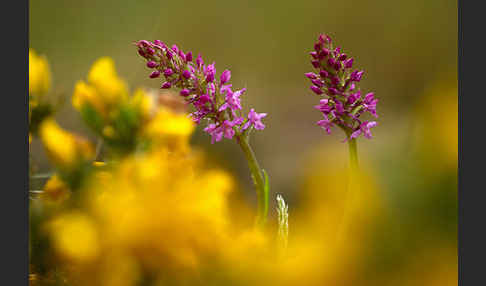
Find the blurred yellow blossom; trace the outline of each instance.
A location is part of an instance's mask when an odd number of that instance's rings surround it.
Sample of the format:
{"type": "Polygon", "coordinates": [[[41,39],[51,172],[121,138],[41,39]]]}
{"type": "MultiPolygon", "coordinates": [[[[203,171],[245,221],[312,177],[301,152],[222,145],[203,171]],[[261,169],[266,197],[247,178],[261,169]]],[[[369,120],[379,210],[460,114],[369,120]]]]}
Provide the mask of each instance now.
{"type": "Polygon", "coordinates": [[[128,94],[128,91],[126,83],[118,77],[113,59],[109,57],[101,57],[95,61],[90,70],[88,76],[88,82],[95,87],[98,92],[100,97],[109,104],[113,104],[120,100],[125,99],[128,94]]]}
{"type": "Polygon", "coordinates": [[[156,105],[152,96],[150,96],[148,92],[141,88],[137,88],[134,92],[131,98],[130,97],[130,102],[132,105],[137,107],[137,110],[139,110],[144,121],[148,120],[153,114],[155,110],[156,105]]]}
{"type": "Polygon", "coordinates": [[[29,49],[29,107],[28,111],[29,125],[29,131],[33,135],[37,135],[39,125],[44,119],[50,117],[54,110],[53,105],[49,102],[45,96],[50,88],[51,80],[51,76],[47,59],[43,56],[38,56],[34,50],[29,49]]]}
{"type": "Polygon", "coordinates": [[[50,118],[44,120],[40,126],[40,137],[50,159],[57,165],[62,168],[68,168],[74,165],[79,160],[90,160],[94,155],[94,150],[91,144],[84,139],[66,131],[59,126],[54,119],[50,118]]]}
{"type": "Polygon", "coordinates": [[[49,230],[52,234],[52,238],[54,247],[63,257],[78,262],[82,262],[91,261],[96,258],[100,251],[99,236],[95,223],[87,216],[79,212],[71,212],[56,217],[48,226],[49,230]]]}
{"type": "Polygon", "coordinates": [[[194,274],[212,258],[224,259],[225,249],[231,245],[231,230],[229,220],[228,195],[234,188],[234,181],[226,172],[219,170],[205,170],[201,168],[201,159],[196,156],[181,156],[171,152],[164,148],[158,148],[155,151],[126,157],[113,168],[105,169],[106,175],[93,177],[81,192],[85,194],[83,212],[74,214],[68,213],[55,218],[50,229],[52,238],[61,257],[78,261],[77,271],[93,274],[82,277],[83,285],[136,285],[133,275],[137,276],[141,267],[153,274],[161,275],[169,270],[188,271],[194,274]],[[127,271],[128,279],[122,284],[115,282],[123,269],[127,271]],[[111,267],[114,259],[121,256],[122,261],[115,268],[111,267]],[[97,256],[96,268],[91,267],[91,261],[97,256]]]}
{"type": "Polygon", "coordinates": [[[40,96],[44,95],[49,90],[51,82],[51,75],[48,62],[45,56],[39,56],[33,49],[29,49],[29,95],[33,95],[40,96]]]}
{"type": "Polygon", "coordinates": [[[81,114],[87,123],[103,138],[110,149],[121,155],[125,155],[134,151],[139,145],[146,146],[149,141],[151,147],[163,145],[174,151],[189,152],[189,139],[196,126],[186,113],[180,113],[170,106],[166,106],[159,102],[158,92],[150,91],[140,88],[136,89],[130,98],[125,85],[117,76],[113,60],[106,57],[97,60],[93,65],[88,76],[88,83],[80,81],[76,84],[72,100],[72,104],[81,114]],[[113,94],[121,95],[113,98],[113,94]]]}
{"type": "Polygon", "coordinates": [[[126,155],[135,150],[138,146],[145,145],[150,138],[145,138],[140,134],[144,127],[152,118],[156,110],[157,103],[152,95],[142,88],[137,89],[130,97],[126,83],[118,77],[113,60],[107,57],[102,57],[95,61],[89,72],[87,82],[81,80],[77,82],[73,92],[72,101],[73,107],[79,111],[85,121],[97,134],[101,136],[111,152],[121,155],[126,155]]]}
{"type": "Polygon", "coordinates": [[[178,136],[185,137],[189,136],[194,131],[195,125],[193,121],[185,114],[177,114],[163,108],[162,107],[157,114],[147,127],[147,132],[154,136],[160,135],[161,136],[178,136]]]}
{"type": "Polygon", "coordinates": [[[84,105],[87,104],[91,105],[98,113],[102,114],[106,114],[106,108],[102,100],[102,99],[94,88],[83,81],[78,81],[75,86],[74,92],[72,98],[72,105],[76,110],[81,111],[84,105]]]}
{"type": "Polygon", "coordinates": [[[189,147],[189,138],[195,128],[195,124],[186,114],[176,113],[164,107],[160,107],[160,108],[156,115],[148,123],[145,127],[145,135],[152,140],[161,141],[157,144],[164,143],[174,150],[188,151],[189,147]]]}
{"type": "Polygon", "coordinates": [[[128,91],[126,83],[117,75],[114,63],[112,59],[108,57],[102,57],[94,62],[89,72],[87,82],[81,80],[76,83],[72,99],[72,106],[79,111],[83,111],[84,106],[88,106],[94,109],[100,116],[108,117],[110,108],[119,104],[127,99],[128,95],[128,91]]]}

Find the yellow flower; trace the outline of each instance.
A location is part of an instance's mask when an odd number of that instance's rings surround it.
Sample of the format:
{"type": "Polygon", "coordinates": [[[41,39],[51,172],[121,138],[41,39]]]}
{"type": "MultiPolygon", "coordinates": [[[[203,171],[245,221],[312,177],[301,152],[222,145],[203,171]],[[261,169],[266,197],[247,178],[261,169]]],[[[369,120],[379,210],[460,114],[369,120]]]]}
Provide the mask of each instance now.
{"type": "Polygon", "coordinates": [[[84,105],[88,104],[95,109],[98,113],[102,115],[106,113],[106,108],[102,99],[94,88],[83,81],[78,81],[75,86],[74,92],[72,98],[72,105],[76,110],[81,111],[84,105]]]}
{"type": "Polygon", "coordinates": [[[207,255],[220,253],[227,242],[229,230],[227,197],[234,187],[234,183],[227,173],[218,170],[208,171],[201,170],[194,159],[179,156],[162,149],[154,152],[128,157],[119,163],[117,168],[109,171],[112,175],[93,183],[91,189],[86,193],[90,199],[90,209],[99,220],[104,243],[120,251],[129,251],[138,261],[155,269],[173,268],[180,269],[193,269],[201,264],[202,259],[207,255]]]}
{"type": "Polygon", "coordinates": [[[172,112],[167,109],[161,109],[147,128],[147,131],[155,136],[157,135],[161,135],[186,137],[192,134],[194,130],[195,126],[194,122],[185,114],[177,114],[172,112]]]}
{"type": "Polygon", "coordinates": [[[53,246],[62,257],[78,262],[87,262],[91,261],[97,257],[100,251],[99,236],[96,226],[92,220],[87,216],[78,212],[73,212],[71,213],[63,214],[51,221],[48,228],[52,234],[52,238],[53,246]]]}
{"type": "Polygon", "coordinates": [[[49,65],[45,56],[38,56],[33,49],[29,49],[29,95],[33,94],[41,96],[45,94],[49,90],[51,82],[51,76],[50,72],[49,65]]]}
{"type": "Polygon", "coordinates": [[[148,94],[144,89],[140,88],[138,88],[133,94],[131,98],[130,97],[130,101],[132,105],[137,107],[138,111],[139,110],[144,121],[148,120],[152,115],[155,110],[155,106],[154,102],[153,97],[148,94]]]}
{"type": "Polygon", "coordinates": [[[167,145],[170,149],[186,152],[189,150],[189,139],[195,128],[194,122],[185,114],[179,113],[175,113],[166,108],[161,107],[157,114],[154,117],[146,126],[144,132],[147,137],[153,140],[157,143],[167,145]]]}
{"type": "Polygon", "coordinates": [[[95,61],[90,70],[88,76],[88,80],[89,84],[93,86],[97,90],[100,97],[102,97],[102,100],[108,104],[114,104],[119,101],[127,98],[128,92],[127,86],[125,82],[119,78],[116,72],[114,61],[109,57],[102,57],[95,61]]]}
{"type": "Polygon", "coordinates": [[[59,126],[54,119],[48,118],[41,123],[39,130],[40,138],[46,149],[48,156],[54,163],[60,167],[70,167],[80,160],[88,160],[94,156],[94,150],[91,144],[85,140],[66,131],[59,126]]]}

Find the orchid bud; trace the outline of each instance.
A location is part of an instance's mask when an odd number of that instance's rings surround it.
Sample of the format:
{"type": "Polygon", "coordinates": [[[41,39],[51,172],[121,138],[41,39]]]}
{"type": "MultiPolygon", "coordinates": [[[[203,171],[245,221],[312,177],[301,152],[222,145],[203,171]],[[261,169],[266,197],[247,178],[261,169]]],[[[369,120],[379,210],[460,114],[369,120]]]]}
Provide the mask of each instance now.
{"type": "Polygon", "coordinates": [[[160,71],[156,70],[157,71],[153,71],[149,76],[151,78],[156,78],[160,76],[160,71]]]}
{"type": "Polygon", "coordinates": [[[154,61],[148,61],[146,65],[147,65],[148,68],[153,68],[157,66],[157,63],[154,61]]]}
{"type": "Polygon", "coordinates": [[[350,58],[344,61],[344,67],[347,68],[351,68],[353,63],[353,58],[350,58]]]}
{"type": "Polygon", "coordinates": [[[186,60],[187,62],[191,62],[193,59],[193,57],[192,52],[189,51],[186,55],[186,60]]]}
{"type": "Polygon", "coordinates": [[[316,79],[317,77],[317,75],[315,73],[309,72],[305,74],[306,77],[310,79],[316,79]]]}
{"type": "Polygon", "coordinates": [[[164,89],[169,89],[172,85],[170,82],[166,82],[162,84],[161,88],[164,89]]]}
{"type": "Polygon", "coordinates": [[[168,68],[164,70],[164,76],[168,77],[172,75],[174,73],[172,69],[170,68],[168,68]]]}
{"type": "Polygon", "coordinates": [[[183,89],[180,91],[180,95],[185,97],[189,96],[190,92],[188,89],[183,89]]]}
{"type": "Polygon", "coordinates": [[[189,79],[191,77],[191,73],[187,70],[184,70],[182,74],[182,75],[185,79],[189,79]]]}
{"type": "Polygon", "coordinates": [[[313,92],[319,95],[323,93],[321,89],[317,86],[314,85],[310,87],[313,92]]]}
{"type": "Polygon", "coordinates": [[[222,85],[229,81],[231,77],[231,72],[229,70],[225,70],[221,75],[220,80],[220,85],[222,85]]]}

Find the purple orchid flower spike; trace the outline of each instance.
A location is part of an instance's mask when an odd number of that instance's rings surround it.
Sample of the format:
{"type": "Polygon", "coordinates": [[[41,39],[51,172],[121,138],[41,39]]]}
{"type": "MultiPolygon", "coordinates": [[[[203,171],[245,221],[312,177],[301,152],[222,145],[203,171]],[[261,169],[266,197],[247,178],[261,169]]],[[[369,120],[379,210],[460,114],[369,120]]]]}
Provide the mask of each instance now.
{"type": "Polygon", "coordinates": [[[265,126],[262,121],[267,113],[256,113],[252,107],[246,119],[242,115],[241,97],[246,90],[245,88],[236,91],[232,91],[232,86],[229,82],[231,78],[231,70],[224,70],[217,81],[215,63],[205,65],[199,53],[194,63],[192,52],[184,53],[182,49],[175,44],[170,48],[159,40],[152,42],[142,40],[135,43],[138,49],[138,54],[147,60],[146,66],[154,70],[149,74],[150,78],[164,77],[161,89],[178,88],[180,96],[195,108],[190,116],[197,125],[204,121],[209,123],[204,129],[211,137],[211,143],[218,142],[224,138],[235,139],[243,151],[248,162],[258,196],[258,212],[257,221],[260,226],[265,222],[268,211],[268,182],[264,171],[259,166],[254,153],[249,144],[249,129],[263,130],[265,126]]]}
{"type": "MultiPolygon", "coordinates": [[[[360,180],[360,176],[357,151],[357,138],[362,136],[368,139],[372,139],[371,129],[377,125],[376,121],[361,120],[361,116],[366,112],[375,117],[378,117],[376,109],[378,100],[372,92],[367,94],[363,98],[361,91],[358,86],[364,75],[364,71],[356,69],[352,70],[355,60],[350,55],[345,53],[341,47],[334,47],[331,38],[327,35],[320,34],[314,45],[314,49],[310,54],[311,58],[310,61],[315,70],[304,74],[311,82],[310,88],[313,93],[323,97],[315,108],[321,112],[324,118],[318,121],[317,125],[323,129],[327,134],[331,134],[333,127],[337,126],[345,132],[346,136],[343,142],[347,142],[349,149],[350,166],[349,171],[348,194],[359,189],[360,180]]],[[[339,237],[342,237],[342,231],[348,223],[345,218],[337,231],[339,237]]]]}
{"type": "Polygon", "coordinates": [[[348,139],[354,139],[361,135],[369,139],[371,138],[371,133],[369,129],[377,125],[375,122],[361,121],[360,117],[365,111],[377,118],[376,108],[378,101],[372,92],[367,94],[362,99],[361,92],[357,86],[363,77],[364,71],[355,70],[351,71],[355,59],[344,53],[341,47],[333,47],[331,38],[327,35],[320,34],[314,46],[314,51],[310,52],[312,65],[316,70],[316,72],[309,72],[304,74],[312,83],[310,88],[313,93],[324,96],[326,98],[320,101],[320,105],[314,106],[324,115],[325,119],[317,122],[329,135],[333,126],[337,126],[345,131],[348,139]],[[367,125],[362,125],[366,122],[367,125]]]}
{"type": "Polygon", "coordinates": [[[146,66],[154,71],[150,72],[149,78],[158,78],[162,76],[166,79],[160,88],[167,89],[175,87],[180,89],[179,94],[195,107],[195,111],[190,115],[198,125],[203,119],[207,119],[211,122],[205,130],[212,136],[212,143],[217,142],[224,138],[232,139],[238,131],[245,131],[250,126],[254,126],[256,130],[263,130],[265,125],[259,120],[255,120],[253,116],[258,114],[252,110],[247,120],[240,122],[231,118],[242,118],[241,113],[242,108],[241,97],[246,90],[245,88],[237,91],[233,91],[229,82],[231,78],[231,70],[224,70],[217,81],[215,62],[205,65],[200,54],[193,63],[193,52],[184,53],[180,47],[174,45],[170,48],[159,40],[153,42],[143,40],[136,42],[139,54],[147,60],[146,66]],[[233,132],[228,130],[228,126],[237,131],[233,132]],[[219,136],[224,128],[224,136],[219,136]],[[243,125],[248,126],[242,129],[243,125]]]}

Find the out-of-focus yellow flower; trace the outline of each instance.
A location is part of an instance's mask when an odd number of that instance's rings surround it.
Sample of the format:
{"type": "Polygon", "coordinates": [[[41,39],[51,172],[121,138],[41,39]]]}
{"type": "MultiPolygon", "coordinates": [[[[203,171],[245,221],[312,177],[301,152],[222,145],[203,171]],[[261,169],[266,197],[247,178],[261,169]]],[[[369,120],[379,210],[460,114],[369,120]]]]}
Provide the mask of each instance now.
{"type": "Polygon", "coordinates": [[[75,87],[72,99],[72,104],[81,114],[83,118],[94,131],[103,138],[110,151],[120,156],[124,156],[134,151],[141,146],[148,146],[148,141],[141,133],[145,125],[151,120],[156,109],[156,105],[153,96],[144,90],[139,88],[134,92],[133,96],[129,97],[127,86],[124,81],[119,78],[116,72],[114,63],[112,59],[107,57],[102,57],[95,62],[89,72],[87,82],[82,81],[78,81],[75,87]]]}
{"type": "Polygon", "coordinates": [[[153,114],[155,110],[155,105],[153,97],[148,94],[144,89],[140,88],[137,88],[130,99],[131,104],[136,107],[140,112],[144,121],[148,120],[153,114]]]}
{"type": "Polygon", "coordinates": [[[78,81],[75,86],[74,92],[72,98],[72,105],[76,110],[81,111],[84,105],[88,104],[93,107],[96,111],[102,115],[106,113],[106,107],[102,99],[97,92],[96,89],[89,85],[83,81],[78,81]]]}
{"type": "Polygon", "coordinates": [[[56,202],[61,202],[65,200],[69,197],[70,193],[68,186],[60,179],[58,175],[53,175],[46,183],[43,188],[43,191],[42,198],[49,201],[56,202]]]}
{"type": "Polygon", "coordinates": [[[105,102],[109,104],[114,104],[119,101],[127,98],[128,92],[127,86],[125,82],[118,77],[113,59],[109,57],[101,57],[95,61],[90,70],[88,76],[88,82],[97,90],[100,97],[102,97],[105,102]]]}
{"type": "Polygon", "coordinates": [[[39,131],[40,137],[50,159],[57,165],[62,168],[69,168],[76,164],[80,160],[90,160],[94,155],[94,149],[89,142],[66,131],[59,126],[54,119],[48,118],[41,123],[39,131]]]}
{"type": "Polygon", "coordinates": [[[62,257],[78,262],[85,262],[94,260],[98,255],[100,251],[99,239],[100,239],[98,231],[94,222],[87,216],[78,212],[69,213],[63,214],[51,221],[48,226],[52,239],[54,247],[62,257]]]}
{"type": "Polygon", "coordinates": [[[76,145],[74,136],[68,132],[64,130],[52,119],[47,119],[41,124],[40,129],[40,136],[43,143],[47,150],[49,156],[56,164],[63,165],[68,165],[73,164],[76,159],[76,145]]]}
{"type": "MultiPolygon", "coordinates": [[[[220,170],[204,170],[197,156],[181,156],[164,148],[160,148],[150,152],[128,156],[116,164],[94,174],[103,173],[102,177],[95,175],[90,183],[85,185],[80,192],[85,194],[83,213],[67,214],[55,219],[50,230],[50,234],[61,257],[81,262],[76,267],[76,275],[84,285],[136,285],[141,269],[161,278],[173,271],[182,271],[196,277],[199,270],[215,259],[220,263],[224,261],[238,261],[249,247],[258,248],[264,239],[261,235],[237,236],[238,230],[232,229],[229,219],[228,196],[234,188],[234,181],[227,173],[220,170]],[[79,235],[76,229],[84,232],[79,235]],[[233,241],[241,242],[236,245],[233,241]]],[[[180,277],[171,276],[173,280],[182,281],[180,277]]]]}
{"type": "Polygon", "coordinates": [[[53,113],[54,109],[50,102],[46,99],[45,95],[48,91],[50,87],[51,77],[49,67],[47,60],[44,56],[38,56],[34,50],[29,49],[29,107],[28,111],[29,125],[29,130],[33,135],[37,135],[39,124],[53,113]]]}
{"type": "Polygon", "coordinates": [[[161,136],[175,136],[186,137],[192,134],[194,130],[195,126],[194,122],[185,114],[177,114],[170,111],[166,109],[161,109],[149,125],[148,124],[147,131],[148,133],[154,136],[160,135],[161,136]]]}
{"type": "Polygon", "coordinates": [[[205,172],[199,169],[196,177],[190,170],[195,164],[189,159],[174,158],[166,151],[162,150],[145,156],[129,158],[123,161],[109,182],[105,181],[101,186],[94,184],[93,197],[93,209],[104,225],[104,237],[109,240],[109,245],[119,245],[137,252],[142,260],[147,260],[150,264],[154,256],[159,256],[159,263],[166,262],[176,267],[192,268],[198,265],[202,255],[219,249],[218,240],[220,244],[225,241],[228,214],[226,200],[233,183],[226,173],[219,171],[205,172]]]}
{"type": "Polygon", "coordinates": [[[51,82],[51,76],[50,72],[49,65],[45,56],[38,56],[36,52],[32,49],[29,49],[29,95],[33,95],[40,96],[44,95],[49,90],[51,82]]]}
{"type": "Polygon", "coordinates": [[[122,79],[118,77],[113,60],[108,57],[102,57],[94,62],[89,72],[87,82],[81,80],[76,83],[72,99],[72,106],[79,111],[82,111],[84,106],[88,105],[94,109],[102,117],[108,117],[113,108],[126,102],[128,95],[128,89],[126,84],[122,79]]]}
{"type": "Polygon", "coordinates": [[[195,124],[187,115],[173,112],[166,108],[161,107],[158,112],[145,128],[145,136],[155,141],[159,144],[167,144],[170,148],[186,152],[189,148],[189,139],[195,128],[195,124]]]}

